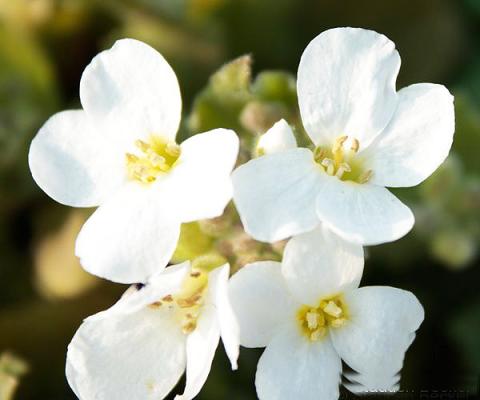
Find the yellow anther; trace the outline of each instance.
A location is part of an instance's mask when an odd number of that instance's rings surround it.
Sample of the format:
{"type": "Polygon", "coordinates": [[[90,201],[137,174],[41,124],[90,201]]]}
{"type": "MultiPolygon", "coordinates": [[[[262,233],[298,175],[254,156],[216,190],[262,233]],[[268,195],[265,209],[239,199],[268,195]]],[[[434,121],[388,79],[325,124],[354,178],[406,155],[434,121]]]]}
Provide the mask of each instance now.
{"type": "Polygon", "coordinates": [[[327,314],[331,316],[336,318],[340,317],[342,313],[342,309],[339,307],[337,305],[334,301],[330,300],[324,308],[323,306],[323,311],[327,314]]]}
{"type": "Polygon", "coordinates": [[[344,318],[338,318],[331,321],[330,324],[333,328],[339,328],[345,325],[345,324],[347,320],[344,318]]]}
{"type": "Polygon", "coordinates": [[[349,164],[347,163],[341,163],[336,172],[335,175],[337,178],[341,179],[344,173],[347,172],[351,172],[351,168],[349,164]]]}
{"type": "Polygon", "coordinates": [[[181,152],[181,150],[180,146],[175,143],[170,142],[166,145],[165,149],[166,153],[171,156],[174,157],[179,157],[181,152]]]}
{"type": "Polygon", "coordinates": [[[126,157],[127,162],[129,162],[133,163],[138,161],[139,159],[138,157],[132,154],[128,153],[127,152],[126,157]]]}
{"type": "Polygon", "coordinates": [[[357,153],[359,149],[360,145],[359,141],[355,138],[353,138],[352,141],[351,147],[350,149],[355,153],[357,153]]]}
{"type": "Polygon", "coordinates": [[[320,147],[316,147],[314,150],[314,154],[313,152],[315,162],[320,163],[326,155],[326,150],[320,147]]]}
{"type": "Polygon", "coordinates": [[[196,294],[188,298],[181,298],[177,299],[177,303],[180,308],[189,308],[199,304],[199,302],[202,298],[202,294],[196,294]]]}
{"type": "Polygon", "coordinates": [[[327,331],[326,328],[322,327],[311,332],[310,336],[310,340],[313,341],[317,341],[323,337],[324,337],[327,331]]]}
{"type": "Polygon", "coordinates": [[[184,334],[188,334],[195,330],[196,326],[196,322],[189,322],[182,325],[182,331],[184,334]]]}
{"type": "Polygon", "coordinates": [[[334,158],[335,165],[338,166],[342,161],[343,163],[344,156],[343,145],[348,138],[348,136],[341,136],[336,139],[332,148],[332,151],[334,158]]]}
{"type": "Polygon", "coordinates": [[[159,301],[157,301],[155,302],[150,304],[149,306],[152,308],[157,308],[161,306],[163,304],[159,301]]]}
{"type": "Polygon", "coordinates": [[[358,139],[350,137],[345,134],[336,138],[331,148],[318,146],[314,148],[313,155],[314,161],[318,164],[322,166],[324,170],[328,175],[333,176],[343,181],[352,181],[358,183],[365,183],[369,181],[373,173],[371,170],[365,171],[363,167],[364,159],[357,154],[360,148],[360,143],[358,139]],[[349,143],[349,147],[345,148],[347,140],[349,143]]]}
{"type": "Polygon", "coordinates": [[[348,138],[348,136],[344,135],[345,136],[341,136],[336,139],[332,148],[332,152],[335,153],[343,150],[343,145],[348,138]]]}
{"type": "Polygon", "coordinates": [[[335,169],[335,165],[334,161],[328,158],[324,158],[321,163],[321,165],[325,167],[326,169],[327,174],[332,175],[334,175],[335,169]]]}
{"type": "Polygon", "coordinates": [[[149,160],[156,164],[162,165],[166,163],[166,161],[165,157],[159,155],[152,151],[150,151],[149,150],[148,155],[149,160]]]}
{"type": "Polygon", "coordinates": [[[139,148],[141,151],[146,153],[150,148],[150,145],[147,143],[139,139],[135,141],[135,146],[139,148]]]}
{"type": "Polygon", "coordinates": [[[196,329],[198,319],[201,313],[208,284],[208,274],[193,267],[190,272],[183,281],[181,288],[177,293],[164,296],[161,300],[150,304],[150,308],[155,309],[159,307],[163,304],[171,311],[178,322],[182,330],[186,335],[196,329]]]}
{"type": "Polygon", "coordinates": [[[337,295],[320,301],[318,307],[305,306],[301,307],[297,314],[300,327],[303,334],[312,341],[317,341],[325,336],[329,328],[339,328],[347,323],[348,317],[346,306],[341,295],[337,295]]]}
{"type": "Polygon", "coordinates": [[[315,330],[318,326],[318,318],[319,314],[318,313],[314,311],[315,312],[308,312],[306,315],[306,319],[308,328],[311,330],[315,330]]]}
{"type": "Polygon", "coordinates": [[[151,136],[148,142],[139,139],[135,141],[135,145],[142,154],[136,154],[126,153],[127,174],[130,179],[145,183],[151,183],[155,181],[159,175],[167,172],[173,167],[180,155],[180,147],[176,143],[164,141],[161,137],[151,136]]]}
{"type": "Polygon", "coordinates": [[[369,170],[365,171],[358,177],[357,182],[361,184],[365,183],[369,181],[373,175],[373,171],[372,170],[369,170]]]}

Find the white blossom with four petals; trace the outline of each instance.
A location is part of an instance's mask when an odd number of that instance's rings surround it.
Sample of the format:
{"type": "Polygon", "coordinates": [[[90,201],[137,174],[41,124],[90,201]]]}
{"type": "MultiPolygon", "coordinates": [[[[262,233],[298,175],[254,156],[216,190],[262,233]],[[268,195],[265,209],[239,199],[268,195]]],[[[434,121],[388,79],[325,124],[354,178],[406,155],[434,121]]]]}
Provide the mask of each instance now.
{"type": "Polygon", "coordinates": [[[415,296],[410,292],[386,286],[358,287],[362,275],[364,261],[362,247],[345,241],[322,225],[314,230],[292,238],[287,244],[282,263],[267,261],[248,264],[231,278],[229,292],[232,305],[241,327],[240,344],[246,347],[266,347],[258,363],[256,375],[256,387],[259,400],[306,399],[338,400],[342,366],[341,359],[357,373],[348,375],[350,382],[344,385],[353,392],[380,391],[394,391],[398,389],[399,373],[402,367],[405,352],[411,344],[424,317],[423,308],[415,296]]]}
{"type": "Polygon", "coordinates": [[[363,270],[363,245],[395,241],[410,230],[414,221],[411,211],[384,187],[414,186],[429,176],[448,155],[454,132],[453,98],[442,85],[416,84],[396,92],[395,83],[401,61],[393,43],[382,35],[362,29],[340,28],[324,32],[311,42],[303,54],[298,73],[298,96],[303,123],[316,149],[298,148],[292,130],[283,119],[259,139],[257,150],[259,156],[234,172],[234,199],[247,232],[259,240],[271,242],[294,236],[286,246],[283,263],[260,262],[247,265],[230,280],[231,309],[227,291],[229,265],[209,271],[193,268],[189,262],[164,269],[177,244],[181,223],[220,216],[232,195],[230,174],[238,153],[238,138],[232,130],[218,129],[193,136],[179,145],[175,139],[181,116],[180,90],[173,70],[158,52],[141,42],[126,38],[95,57],[83,74],[80,85],[81,110],[60,112],[49,119],[32,142],[28,159],[34,179],[45,192],[60,203],[80,207],[100,206],[81,229],[75,249],[85,269],[96,275],[121,283],[145,282],[130,289],[112,308],[84,320],[68,348],[66,374],[73,391],[81,399],[162,399],[172,390],[186,369],[186,390],[178,399],[190,400],[198,394],[206,379],[221,336],[233,368],[237,367],[239,340],[246,347],[267,347],[258,364],[256,384],[260,400],[291,398],[334,400],[338,398],[342,359],[355,371],[346,387],[355,392],[397,389],[404,356],[423,318],[423,308],[412,293],[388,287],[358,287],[363,270]],[[240,334],[234,310],[242,327],[240,334]]]}
{"type": "Polygon", "coordinates": [[[84,225],[77,240],[76,251],[84,268],[91,273],[121,283],[144,282],[168,263],[177,244],[181,223],[220,216],[232,195],[230,175],[237,157],[239,144],[236,134],[232,130],[218,129],[195,135],[178,145],[175,139],[181,116],[181,96],[176,76],[170,66],[158,52],[144,43],[131,39],[124,39],[116,42],[112,48],[98,54],[85,69],[80,84],[80,97],[83,109],[60,112],[46,122],[32,142],[29,154],[30,169],[36,182],[50,197],[63,204],[78,207],[100,206],[84,225]]]}
{"type": "Polygon", "coordinates": [[[179,400],[190,400],[199,393],[208,376],[216,349],[221,337],[233,369],[236,369],[239,349],[239,329],[228,298],[228,286],[229,268],[227,264],[210,272],[194,268],[187,262],[167,268],[151,278],[145,286],[132,286],[118,302],[109,309],[87,318],[80,327],[68,347],[66,373],[69,384],[79,398],[102,400],[163,399],[174,388],[186,369],[186,386],[183,394],[175,398],[179,400]]]}
{"type": "Polygon", "coordinates": [[[418,184],[428,177],[447,157],[453,140],[454,126],[453,97],[443,85],[424,83],[411,85],[396,92],[395,84],[400,65],[400,58],[393,42],[383,35],[368,30],[352,28],[337,28],[323,32],[310,43],[303,53],[298,70],[297,90],[301,115],[304,127],[316,148],[313,152],[306,148],[296,148],[285,128],[273,135],[265,134],[270,152],[239,167],[233,174],[234,200],[246,231],[257,240],[273,242],[314,229],[321,222],[348,241],[369,245],[393,241],[405,235],[414,225],[414,216],[410,210],[385,187],[410,187],[418,184]]]}

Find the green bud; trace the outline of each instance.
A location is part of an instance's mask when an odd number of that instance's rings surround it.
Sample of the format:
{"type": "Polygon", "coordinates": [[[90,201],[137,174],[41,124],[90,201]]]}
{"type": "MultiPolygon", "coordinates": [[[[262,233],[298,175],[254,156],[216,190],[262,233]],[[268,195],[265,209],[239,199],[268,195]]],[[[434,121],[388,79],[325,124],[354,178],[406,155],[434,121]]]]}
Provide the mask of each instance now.
{"type": "Polygon", "coordinates": [[[210,271],[227,263],[229,261],[217,253],[210,253],[199,256],[192,261],[192,269],[199,269],[205,271],[210,271]]]}
{"type": "Polygon", "coordinates": [[[252,59],[250,55],[245,55],[230,62],[221,67],[210,79],[211,88],[220,95],[224,94],[235,95],[243,95],[244,93],[249,91],[251,80],[251,69],[252,59]]]}
{"type": "Polygon", "coordinates": [[[251,56],[243,56],[225,65],[216,72],[210,79],[208,84],[195,99],[192,111],[188,119],[188,126],[191,132],[200,132],[220,127],[235,129],[238,134],[241,129],[239,122],[239,117],[242,110],[245,105],[251,98],[250,90],[251,74],[251,56]]]}
{"type": "Polygon", "coordinates": [[[272,102],[281,102],[287,106],[296,108],[297,104],[296,81],[294,76],[288,72],[278,71],[266,71],[259,73],[252,85],[252,92],[257,99],[272,102]]]}
{"type": "Polygon", "coordinates": [[[188,260],[192,260],[213,250],[213,238],[212,238],[204,233],[197,222],[181,224],[181,231],[177,247],[172,257],[172,263],[180,263],[188,260]]]}

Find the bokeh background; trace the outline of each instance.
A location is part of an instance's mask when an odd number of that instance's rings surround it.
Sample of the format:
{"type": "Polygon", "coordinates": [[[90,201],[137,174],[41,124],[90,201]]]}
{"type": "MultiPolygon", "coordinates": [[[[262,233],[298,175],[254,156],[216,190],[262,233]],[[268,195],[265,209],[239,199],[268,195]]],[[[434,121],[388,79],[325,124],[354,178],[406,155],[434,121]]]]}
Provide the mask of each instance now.
{"type": "MultiPolygon", "coordinates": [[[[323,30],[339,26],[354,26],[374,29],[389,36],[397,45],[403,60],[397,87],[417,82],[445,83],[456,96],[456,135],[452,154],[441,169],[417,188],[396,191],[397,195],[413,208],[417,221],[413,232],[397,242],[367,249],[367,262],[363,284],[391,285],[414,291],[426,308],[426,319],[406,357],[401,393],[393,398],[476,398],[480,381],[480,268],[479,264],[480,228],[480,0],[357,1],[348,0],[0,0],[0,399],[75,399],[64,378],[64,364],[67,344],[84,317],[110,306],[126,288],[97,279],[83,272],[73,254],[74,239],[90,210],[75,210],[55,203],[34,184],[27,167],[28,144],[44,121],[57,110],[79,107],[78,88],[82,71],[96,53],[111,46],[116,39],[130,37],[141,39],[161,51],[177,72],[182,90],[185,120],[181,128],[181,137],[218,126],[235,128],[242,137],[244,161],[256,136],[284,116],[301,131],[296,107],[295,74],[300,55],[310,40],[323,30]],[[237,59],[212,76],[224,63],[237,59]]],[[[232,209],[225,218],[186,227],[176,257],[180,259],[216,250],[238,267],[253,258],[279,258],[281,245],[265,248],[241,234],[232,209]]],[[[220,346],[209,379],[198,399],[254,399],[254,371],[260,351],[242,350],[239,371],[232,373],[220,346]]],[[[342,398],[355,398],[343,391],[342,398]]]]}

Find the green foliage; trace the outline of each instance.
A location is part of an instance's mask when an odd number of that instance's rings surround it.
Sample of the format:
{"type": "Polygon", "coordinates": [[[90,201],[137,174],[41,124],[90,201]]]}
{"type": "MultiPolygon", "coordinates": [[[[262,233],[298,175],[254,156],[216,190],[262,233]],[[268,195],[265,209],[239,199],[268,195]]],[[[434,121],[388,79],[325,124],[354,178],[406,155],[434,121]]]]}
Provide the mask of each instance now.
{"type": "Polygon", "coordinates": [[[476,372],[480,371],[480,343],[479,339],[480,335],[480,301],[478,298],[477,301],[471,303],[455,315],[450,321],[448,332],[453,339],[455,343],[461,351],[463,359],[467,364],[469,369],[476,372]]]}
{"type": "Polygon", "coordinates": [[[35,41],[21,31],[13,30],[5,26],[0,26],[0,185],[1,189],[0,208],[6,207],[5,202],[13,202],[30,194],[33,188],[29,175],[26,157],[28,146],[36,130],[46,117],[56,109],[58,102],[56,84],[52,67],[50,61],[35,41]]]}

